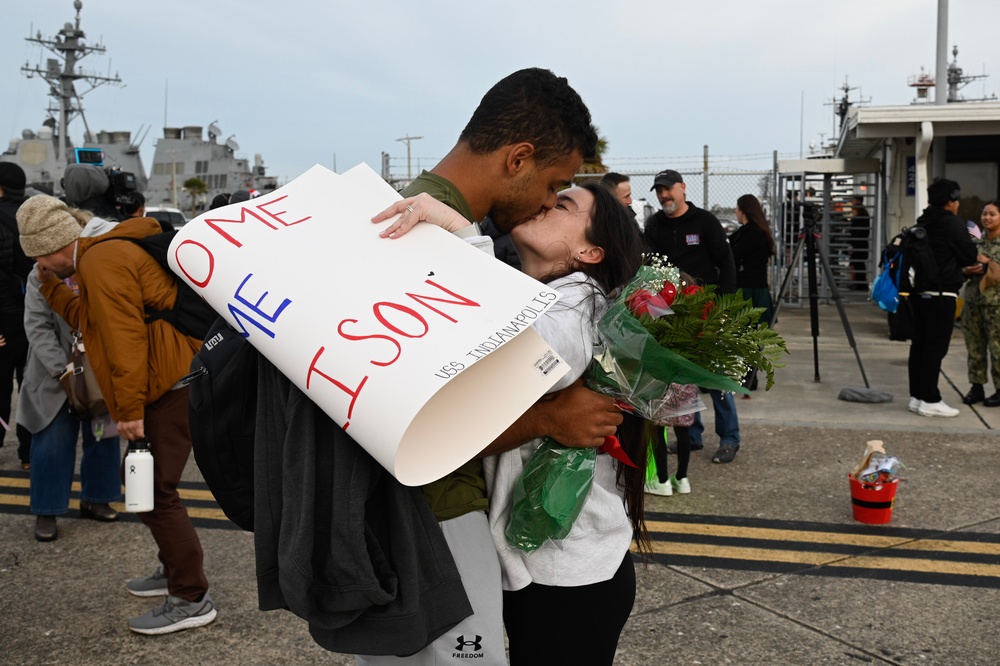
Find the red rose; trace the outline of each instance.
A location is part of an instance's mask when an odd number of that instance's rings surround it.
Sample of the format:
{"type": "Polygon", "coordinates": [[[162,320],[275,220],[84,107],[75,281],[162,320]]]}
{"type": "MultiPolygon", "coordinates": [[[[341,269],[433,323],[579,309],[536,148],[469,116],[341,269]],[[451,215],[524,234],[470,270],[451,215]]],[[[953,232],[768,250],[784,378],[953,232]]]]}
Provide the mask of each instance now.
{"type": "Polygon", "coordinates": [[[656,318],[669,312],[669,305],[663,297],[659,294],[654,294],[645,289],[640,289],[626,299],[626,304],[628,308],[636,317],[645,314],[651,317],[656,318]]]}
{"type": "Polygon", "coordinates": [[[663,288],[659,291],[659,295],[663,298],[667,306],[671,305],[675,300],[677,292],[676,286],[668,281],[664,283],[663,288]]]}
{"type": "Polygon", "coordinates": [[[682,289],[681,293],[686,296],[690,296],[695,294],[701,290],[701,286],[694,284],[689,284],[682,289]]]}
{"type": "Polygon", "coordinates": [[[648,290],[643,288],[638,290],[626,298],[626,304],[629,310],[634,314],[638,316],[640,313],[640,309],[644,311],[646,307],[646,304],[652,295],[648,290]]]}

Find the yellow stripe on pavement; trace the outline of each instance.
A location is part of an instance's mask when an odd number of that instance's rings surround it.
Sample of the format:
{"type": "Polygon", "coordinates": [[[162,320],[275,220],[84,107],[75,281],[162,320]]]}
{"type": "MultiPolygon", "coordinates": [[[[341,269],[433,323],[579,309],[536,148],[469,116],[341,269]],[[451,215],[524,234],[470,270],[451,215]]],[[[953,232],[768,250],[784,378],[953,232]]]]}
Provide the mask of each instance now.
{"type": "Polygon", "coordinates": [[[918,559],[868,556],[846,556],[842,554],[763,549],[732,546],[662,542],[653,542],[653,552],[657,554],[764,562],[777,562],[802,565],[918,572],[954,575],[965,575],[1000,578],[1000,565],[928,559],[918,559]]]}
{"type": "Polygon", "coordinates": [[[817,566],[824,565],[849,557],[842,554],[817,552],[779,550],[733,546],[722,546],[706,544],[695,544],[654,541],[652,545],[653,553],[692,557],[706,557],[741,560],[779,562],[817,566]]]}
{"type": "Polygon", "coordinates": [[[930,573],[992,577],[1000,577],[1000,565],[962,562],[947,560],[919,559],[863,556],[833,563],[829,566],[842,567],[849,567],[930,573]]]}
{"type": "MultiPolygon", "coordinates": [[[[201,518],[225,521],[229,520],[221,509],[213,508],[191,507],[186,507],[189,514],[192,518],[201,518]]],[[[16,495],[0,494],[0,504],[6,505],[23,506],[30,506],[30,497],[26,495],[16,495]]],[[[69,504],[69,509],[74,510],[79,510],[79,500],[71,500],[69,504]]],[[[124,506],[120,503],[111,503],[111,506],[120,512],[124,513],[124,506]]]]}
{"type": "Polygon", "coordinates": [[[14,495],[0,494],[0,504],[4,504],[22,506],[30,506],[30,500],[29,496],[23,495],[14,495]]]}
{"type": "Polygon", "coordinates": [[[775,528],[760,528],[724,525],[649,521],[647,527],[651,533],[706,535],[718,537],[747,538],[766,540],[804,541],[812,543],[839,544],[882,548],[898,546],[914,539],[910,537],[900,537],[813,531],[803,531],[775,528]]]}
{"type": "MultiPolygon", "coordinates": [[[[185,499],[215,501],[214,495],[208,490],[195,489],[180,487],[179,492],[180,496],[185,499]]],[[[7,478],[0,483],[0,487],[25,488],[30,488],[30,479],[24,478],[7,478]]],[[[78,493],[81,492],[81,483],[75,480],[71,486],[71,490],[78,493]]]]}
{"type": "Polygon", "coordinates": [[[926,551],[935,551],[959,553],[974,553],[1000,556],[1000,543],[988,543],[969,541],[951,541],[936,539],[927,539],[901,545],[902,549],[926,551]]]}

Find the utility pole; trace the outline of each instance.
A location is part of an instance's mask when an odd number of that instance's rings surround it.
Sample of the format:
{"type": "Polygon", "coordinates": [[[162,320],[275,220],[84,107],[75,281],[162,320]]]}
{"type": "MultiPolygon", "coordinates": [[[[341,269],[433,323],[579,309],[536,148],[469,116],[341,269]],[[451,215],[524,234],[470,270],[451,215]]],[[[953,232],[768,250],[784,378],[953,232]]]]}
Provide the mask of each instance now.
{"type": "MultiPolygon", "coordinates": [[[[948,104],[948,65],[947,56],[949,0],[938,0],[937,15],[936,69],[935,76],[935,105],[944,105],[948,104]]],[[[943,137],[938,136],[933,139],[932,146],[931,178],[937,178],[944,177],[946,158],[946,145],[943,137]]]]}
{"type": "Polygon", "coordinates": [[[418,140],[424,138],[419,136],[413,137],[407,135],[402,138],[397,139],[397,141],[404,142],[406,143],[407,151],[407,178],[408,180],[412,179],[411,158],[411,141],[418,140]]]}

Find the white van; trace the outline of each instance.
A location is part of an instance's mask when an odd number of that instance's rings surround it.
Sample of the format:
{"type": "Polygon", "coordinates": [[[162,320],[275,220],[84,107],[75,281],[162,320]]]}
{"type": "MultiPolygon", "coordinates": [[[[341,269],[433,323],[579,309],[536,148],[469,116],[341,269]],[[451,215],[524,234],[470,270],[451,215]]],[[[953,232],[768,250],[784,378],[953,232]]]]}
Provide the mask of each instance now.
{"type": "Polygon", "coordinates": [[[166,222],[175,229],[180,229],[189,221],[180,209],[171,207],[151,206],[145,207],[146,216],[156,219],[162,223],[166,222]]]}

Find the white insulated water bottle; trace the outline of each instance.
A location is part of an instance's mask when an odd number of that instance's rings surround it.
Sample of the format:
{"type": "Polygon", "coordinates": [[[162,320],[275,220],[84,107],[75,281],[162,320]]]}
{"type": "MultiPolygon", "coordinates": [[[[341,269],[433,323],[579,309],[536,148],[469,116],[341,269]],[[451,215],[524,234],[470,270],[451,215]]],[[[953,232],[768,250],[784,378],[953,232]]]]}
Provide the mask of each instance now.
{"type": "Polygon", "coordinates": [[[127,512],[135,513],[151,511],[154,507],[153,476],[153,468],[154,462],[147,439],[141,438],[129,443],[128,450],[125,460],[125,507],[127,512]]]}

